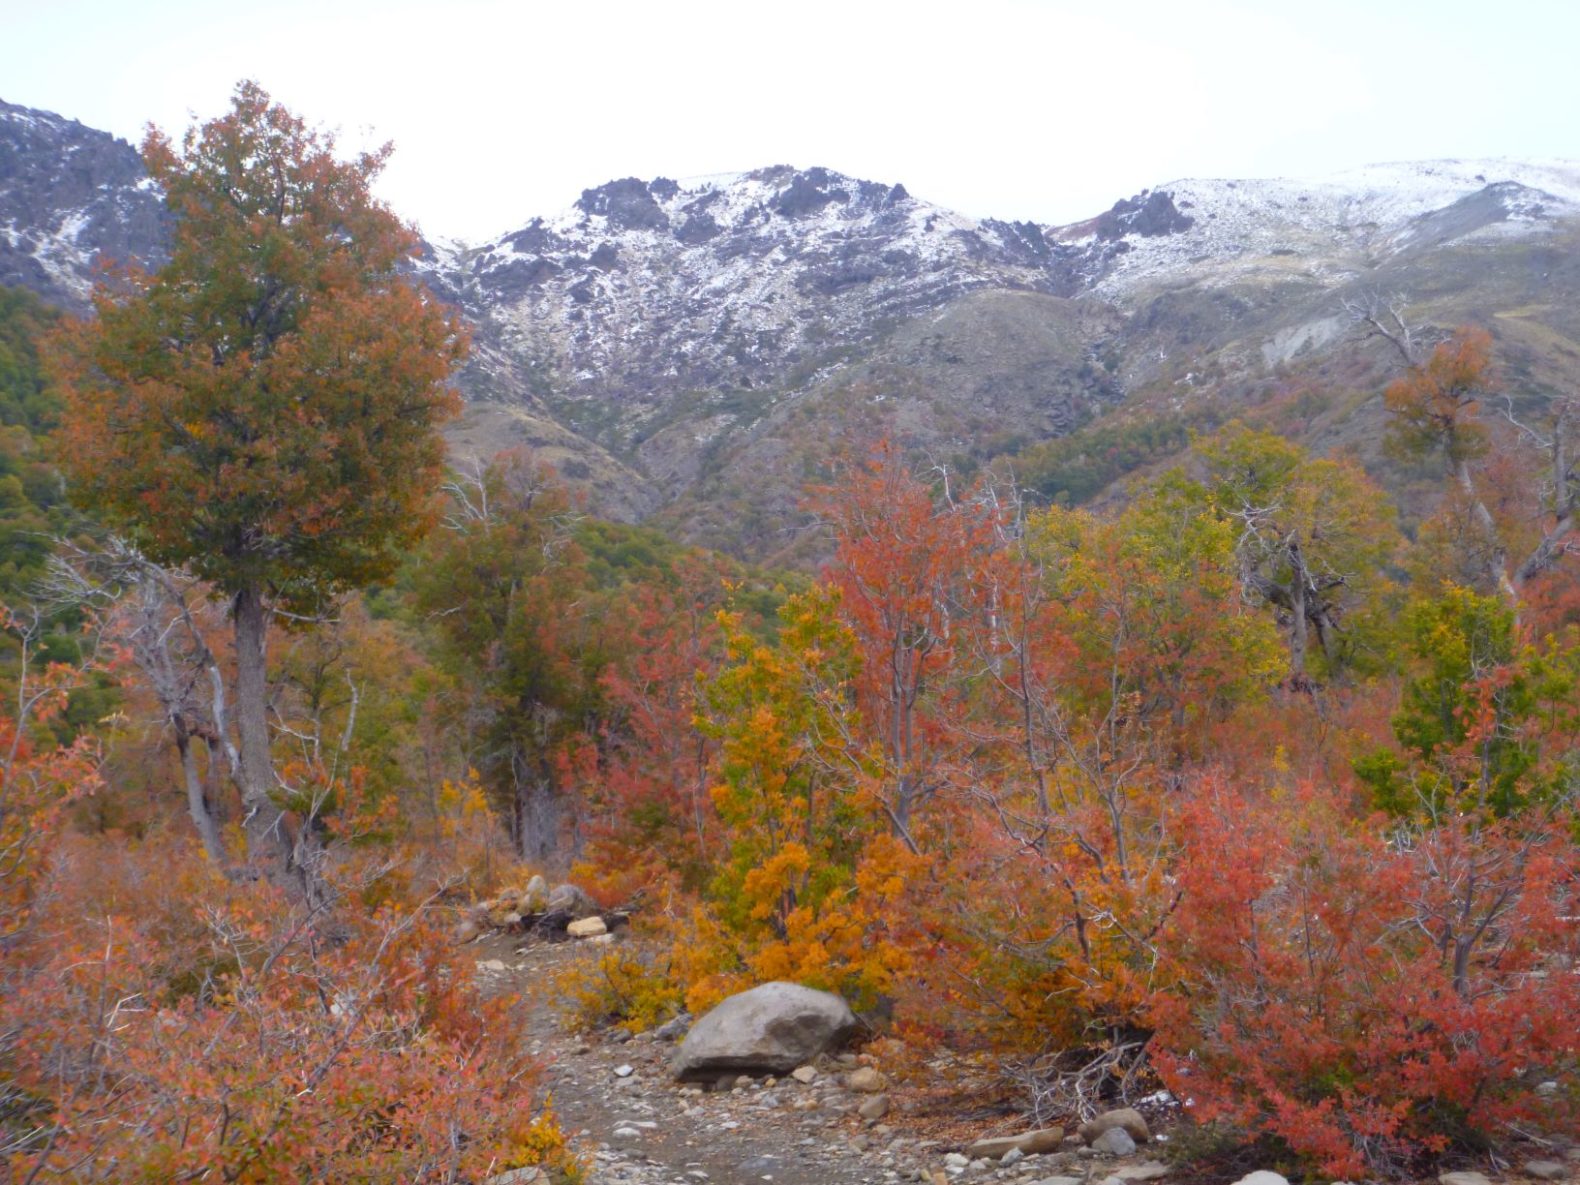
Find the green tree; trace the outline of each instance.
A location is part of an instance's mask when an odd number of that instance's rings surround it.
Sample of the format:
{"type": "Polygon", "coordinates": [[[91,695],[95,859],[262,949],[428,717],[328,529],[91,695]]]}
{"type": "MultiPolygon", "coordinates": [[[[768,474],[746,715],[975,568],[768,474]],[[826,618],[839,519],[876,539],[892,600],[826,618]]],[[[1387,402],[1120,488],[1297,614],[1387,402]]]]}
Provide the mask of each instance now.
{"type": "Polygon", "coordinates": [[[1381,808],[1400,816],[1449,811],[1475,816],[1507,817],[1557,794],[1572,775],[1571,763],[1580,716],[1575,700],[1580,654],[1574,635],[1553,635],[1541,647],[1522,641],[1513,607],[1502,599],[1449,583],[1434,597],[1414,602],[1403,616],[1415,669],[1405,685],[1391,728],[1405,756],[1383,748],[1358,758],[1354,768],[1381,808]]]}
{"type": "Polygon", "coordinates": [[[1306,686],[1313,639],[1327,675],[1355,658],[1375,629],[1354,630],[1356,623],[1375,626],[1380,603],[1392,586],[1383,572],[1402,544],[1391,502],[1354,462],[1344,459],[1317,459],[1284,438],[1234,422],[1210,437],[1196,440],[1193,451],[1197,472],[1191,479],[1177,473],[1169,478],[1189,500],[1202,502],[1235,533],[1235,553],[1245,593],[1275,610],[1287,642],[1290,686],[1306,686]],[[1344,647],[1343,634],[1351,635],[1352,645],[1344,647]]]}
{"type": "Polygon", "coordinates": [[[390,148],[340,161],[332,137],[310,129],[252,82],[242,82],[226,115],[188,131],[180,146],[150,129],[142,154],[176,219],[170,263],[153,276],[133,272],[95,293],[96,319],[69,326],[51,341],[51,364],[65,398],[62,457],[77,496],[158,563],[187,566],[230,599],[237,656],[238,783],[246,811],[249,857],[278,877],[296,860],[270,754],[265,655],[271,611],[315,612],[337,594],[388,574],[405,546],[429,524],[445,451],[435,427],[456,408],[445,378],[467,349],[459,321],[403,277],[400,266],[415,250],[417,236],[369,193],[390,148]]]}

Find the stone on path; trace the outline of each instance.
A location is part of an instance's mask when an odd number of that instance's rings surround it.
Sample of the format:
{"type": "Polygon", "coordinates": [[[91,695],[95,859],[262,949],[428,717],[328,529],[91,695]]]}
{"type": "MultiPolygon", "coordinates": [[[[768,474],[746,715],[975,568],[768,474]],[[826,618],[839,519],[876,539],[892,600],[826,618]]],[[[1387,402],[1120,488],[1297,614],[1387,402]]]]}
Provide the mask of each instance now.
{"type": "Polygon", "coordinates": [[[595,915],[573,921],[567,926],[567,934],[573,938],[589,938],[607,934],[607,927],[603,920],[600,916],[595,915]]]}
{"type": "Polygon", "coordinates": [[[1440,1185],[1492,1185],[1491,1181],[1482,1173],[1475,1171],[1455,1171],[1440,1174],[1438,1178],[1440,1185]]]}
{"type": "Polygon", "coordinates": [[[791,1078],[805,1085],[810,1085],[818,1079],[818,1071],[815,1066],[808,1064],[796,1067],[791,1073],[791,1078]]]}
{"type": "Polygon", "coordinates": [[[529,881],[526,887],[519,896],[517,902],[517,911],[523,914],[532,914],[545,912],[549,899],[549,891],[545,879],[540,875],[534,875],[529,881]]]}
{"type": "Polygon", "coordinates": [[[1090,1146],[1094,1151],[1116,1156],[1127,1156],[1136,1152],[1136,1143],[1128,1131],[1121,1127],[1110,1127],[1091,1141],[1090,1146]]]}
{"type": "Polygon", "coordinates": [[[1566,1179],[1570,1173],[1570,1167],[1558,1161],[1546,1160],[1533,1160],[1524,1164],[1523,1169],[1525,1174],[1534,1178],[1551,1181],[1566,1179]]]}
{"type": "Polygon", "coordinates": [[[570,914],[573,919],[587,918],[599,912],[596,904],[586,892],[574,884],[562,883],[554,888],[549,894],[546,906],[548,912],[565,912],[570,914]]]}
{"type": "Polygon", "coordinates": [[[1288,1180],[1280,1174],[1265,1170],[1259,1170],[1249,1174],[1238,1181],[1234,1185],[1289,1185],[1288,1180]]]}
{"type": "Polygon", "coordinates": [[[863,1066],[846,1075],[845,1082],[847,1089],[860,1093],[874,1094],[886,1090],[888,1086],[887,1079],[881,1072],[870,1066],[863,1066]]]}
{"type": "Polygon", "coordinates": [[[875,1122],[885,1116],[889,1109],[889,1097],[885,1094],[878,1094],[870,1097],[862,1102],[858,1108],[858,1116],[864,1120],[875,1122]]]}
{"type": "Polygon", "coordinates": [[[682,1080],[712,1077],[729,1070],[784,1074],[848,1040],[859,1024],[846,1003],[837,996],[788,982],[772,982],[730,997],[695,1022],[676,1051],[671,1067],[675,1077],[682,1080]]]}
{"type": "Polygon", "coordinates": [[[977,1141],[967,1147],[966,1152],[972,1158],[1000,1159],[1013,1149],[1019,1150],[1023,1155],[1041,1155],[1057,1150],[1062,1144],[1065,1135],[1063,1127],[1052,1127],[1010,1136],[989,1138],[977,1141]]]}
{"type": "Polygon", "coordinates": [[[1136,1144],[1148,1142],[1150,1138],[1149,1128],[1143,1116],[1133,1108],[1122,1108],[1105,1113],[1080,1126],[1077,1132],[1084,1143],[1091,1145],[1105,1132],[1117,1127],[1123,1129],[1136,1144]]]}
{"type": "Polygon", "coordinates": [[[1164,1163],[1154,1160],[1138,1165],[1124,1166],[1117,1169],[1114,1175],[1122,1181],[1135,1185],[1160,1179],[1168,1175],[1170,1169],[1164,1163]]]}

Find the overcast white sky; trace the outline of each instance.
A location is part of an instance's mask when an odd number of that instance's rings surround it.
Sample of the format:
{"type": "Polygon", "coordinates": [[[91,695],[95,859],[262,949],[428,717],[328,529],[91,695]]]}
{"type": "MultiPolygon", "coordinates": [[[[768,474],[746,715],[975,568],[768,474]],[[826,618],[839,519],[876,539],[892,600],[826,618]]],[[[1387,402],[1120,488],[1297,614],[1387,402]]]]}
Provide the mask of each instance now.
{"type": "Polygon", "coordinates": [[[223,110],[236,80],[250,76],[307,120],[340,129],[343,145],[392,139],[397,150],[380,191],[428,234],[481,239],[567,207],[583,188],[623,175],[684,177],[781,163],[818,164],[888,183],[972,215],[1068,222],[1089,216],[1139,189],[1186,176],[1310,175],[1376,161],[1456,156],[1580,157],[1580,4],[1570,0],[1331,0],[1311,3],[1160,0],[1073,4],[1062,0],[645,0],[451,0],[443,5],[394,0],[0,0],[0,99],[55,111],[136,141],[149,120],[174,133],[223,110]]]}

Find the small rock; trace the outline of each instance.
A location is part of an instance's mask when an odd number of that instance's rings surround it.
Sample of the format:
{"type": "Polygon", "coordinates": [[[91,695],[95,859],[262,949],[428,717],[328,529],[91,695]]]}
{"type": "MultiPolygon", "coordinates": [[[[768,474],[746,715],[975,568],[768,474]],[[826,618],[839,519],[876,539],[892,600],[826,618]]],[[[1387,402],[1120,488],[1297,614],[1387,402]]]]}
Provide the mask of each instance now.
{"type": "Polygon", "coordinates": [[[1136,1152],[1136,1143],[1128,1131],[1121,1127],[1116,1126],[1105,1130],[1090,1143],[1090,1147],[1097,1152],[1117,1156],[1127,1156],[1136,1152]]]}
{"type": "Polygon", "coordinates": [[[1281,1175],[1267,1170],[1259,1170],[1249,1174],[1233,1184],[1236,1185],[1289,1185],[1289,1181],[1281,1175]]]}
{"type": "Polygon", "coordinates": [[[815,1082],[818,1076],[818,1072],[815,1066],[808,1064],[804,1064],[794,1069],[791,1073],[791,1077],[802,1084],[809,1085],[815,1082]]]}
{"type": "Polygon", "coordinates": [[[851,1071],[845,1078],[845,1085],[847,1089],[860,1093],[878,1093],[887,1089],[888,1083],[884,1075],[873,1067],[864,1066],[851,1071]]]}
{"type": "Polygon", "coordinates": [[[1136,1144],[1148,1142],[1150,1138],[1149,1128],[1143,1116],[1133,1108],[1122,1108],[1105,1113],[1080,1126],[1077,1132],[1083,1141],[1091,1145],[1105,1132],[1117,1127],[1123,1129],[1136,1144]]]}
{"type": "Polygon", "coordinates": [[[677,1040],[685,1035],[690,1023],[689,1014],[683,1012],[652,1031],[655,1040],[670,1041],[677,1040]]]}
{"type": "Polygon", "coordinates": [[[638,1138],[641,1134],[640,1130],[634,1127],[625,1126],[615,1128],[612,1134],[616,1138],[638,1138]]]}
{"type": "Polygon", "coordinates": [[[1032,1184],[1034,1185],[1082,1185],[1082,1178],[1063,1176],[1055,1176],[1040,1179],[1032,1184]]]}
{"type": "Polygon", "coordinates": [[[567,934],[573,938],[590,938],[606,934],[607,927],[602,918],[596,915],[573,921],[567,927],[567,934]]]}
{"type": "Polygon", "coordinates": [[[534,875],[517,899],[517,909],[521,914],[540,913],[546,909],[549,897],[548,887],[544,878],[540,875],[534,875]]]}
{"type": "Polygon", "coordinates": [[[616,940],[616,935],[613,933],[596,934],[584,940],[590,944],[603,945],[613,944],[616,940]]]}
{"type": "Polygon", "coordinates": [[[454,931],[453,940],[457,945],[463,945],[476,939],[481,934],[481,929],[474,920],[467,918],[458,923],[454,931]]]}
{"type": "Polygon", "coordinates": [[[579,887],[569,883],[564,883],[557,886],[549,893],[546,907],[548,911],[566,911],[575,919],[587,918],[598,913],[598,907],[589,895],[579,887]]]}
{"type": "Polygon", "coordinates": [[[1524,1163],[1523,1170],[1526,1175],[1542,1180],[1552,1181],[1565,1179],[1569,1174],[1569,1166],[1557,1161],[1545,1160],[1535,1160],[1524,1163]]]}
{"type": "Polygon", "coordinates": [[[1543,1097],[1548,1097],[1555,1096],[1559,1091],[1559,1083],[1555,1080],[1548,1080],[1540,1083],[1535,1089],[1536,1094],[1543,1097]]]}
{"type": "Polygon", "coordinates": [[[970,1158],[958,1152],[952,1152],[945,1155],[944,1160],[945,1166],[949,1168],[964,1169],[970,1162],[970,1158]]]}
{"type": "Polygon", "coordinates": [[[1023,1159],[1025,1154],[1020,1147],[1013,1147],[1000,1158],[1000,1163],[1004,1166],[1011,1166],[1023,1159]]]}
{"type": "Polygon", "coordinates": [[[480,971],[495,973],[501,973],[506,970],[506,966],[503,961],[496,959],[482,960],[476,965],[480,971]]]}
{"type": "Polygon", "coordinates": [[[748,1075],[739,1075],[734,1079],[733,1088],[741,1090],[747,1089],[753,1085],[753,1079],[748,1075]]]}
{"type": "Polygon", "coordinates": [[[1441,1173],[1438,1178],[1440,1185],[1491,1185],[1490,1179],[1478,1171],[1457,1171],[1441,1173]]]}
{"type": "Polygon", "coordinates": [[[634,1067],[629,1064],[623,1064],[616,1067],[613,1072],[617,1077],[624,1078],[630,1077],[634,1072],[634,1067]]]}
{"type": "Polygon", "coordinates": [[[967,1150],[972,1156],[996,1159],[1004,1157],[1012,1150],[1017,1150],[1023,1155],[1042,1155],[1056,1150],[1061,1146],[1064,1136],[1063,1128],[1047,1128],[1012,1136],[990,1138],[977,1141],[970,1145],[967,1150]]]}
{"type": "Polygon", "coordinates": [[[1137,1165],[1119,1167],[1113,1174],[1121,1180],[1132,1184],[1157,1180],[1167,1175],[1169,1171],[1168,1167],[1156,1160],[1137,1165]]]}
{"type": "Polygon", "coordinates": [[[857,1109],[859,1117],[870,1122],[875,1122],[885,1116],[889,1109],[889,1097],[885,1094],[877,1094],[864,1100],[857,1109]]]}

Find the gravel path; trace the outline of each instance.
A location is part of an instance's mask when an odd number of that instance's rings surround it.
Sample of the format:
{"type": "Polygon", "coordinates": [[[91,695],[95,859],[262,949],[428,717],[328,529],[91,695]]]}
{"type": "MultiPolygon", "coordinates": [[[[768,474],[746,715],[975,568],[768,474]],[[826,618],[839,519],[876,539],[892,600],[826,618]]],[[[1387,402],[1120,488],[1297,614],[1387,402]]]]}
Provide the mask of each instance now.
{"type": "Polygon", "coordinates": [[[855,1109],[872,1096],[852,1093],[842,1085],[842,1073],[855,1063],[824,1059],[816,1080],[808,1085],[790,1078],[758,1080],[721,1091],[674,1083],[667,1069],[674,1045],[646,1034],[631,1038],[618,1031],[589,1038],[566,1032],[559,1019],[553,980],[577,960],[595,958],[607,948],[581,943],[521,944],[496,935],[474,946],[480,981],[489,993],[517,992],[530,1002],[529,1046],[546,1064],[545,1082],[561,1124],[593,1167],[593,1185],[880,1185],[898,1182],[1029,1185],[1063,1176],[1098,1183],[1116,1170],[1135,1183],[1149,1178],[1131,1175],[1147,1158],[1115,1161],[1070,1144],[1054,1155],[1028,1157],[1007,1167],[994,1162],[965,1162],[959,1141],[927,1137],[930,1125],[902,1115],[863,1121],[855,1109]]]}

